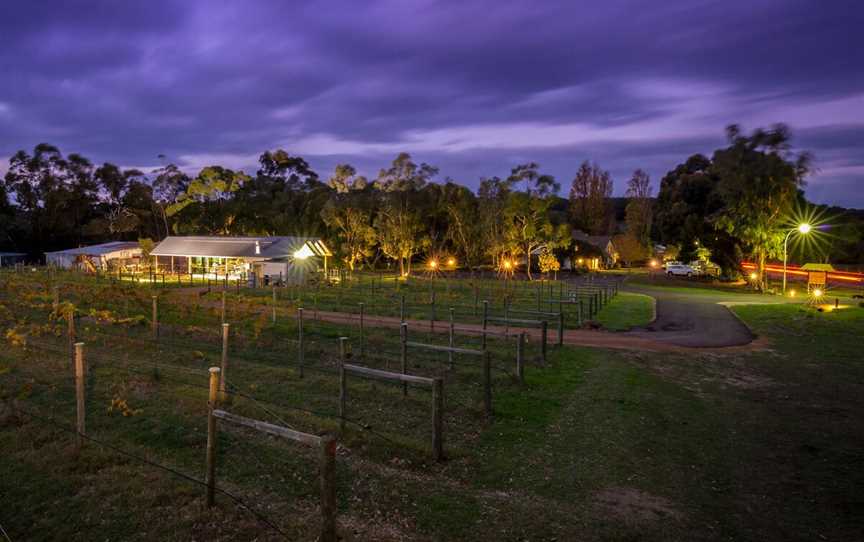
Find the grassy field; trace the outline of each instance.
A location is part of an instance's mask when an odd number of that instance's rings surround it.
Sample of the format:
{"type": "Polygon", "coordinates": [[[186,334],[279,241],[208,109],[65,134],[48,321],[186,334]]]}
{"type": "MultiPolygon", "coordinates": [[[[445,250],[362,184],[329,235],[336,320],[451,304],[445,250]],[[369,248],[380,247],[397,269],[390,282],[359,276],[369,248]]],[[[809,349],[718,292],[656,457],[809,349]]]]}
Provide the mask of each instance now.
{"type": "MultiPolygon", "coordinates": [[[[359,423],[342,436],[338,462],[340,533],[349,540],[860,540],[864,505],[858,489],[864,482],[864,371],[860,354],[864,309],[856,308],[826,313],[785,305],[734,307],[736,311],[770,346],[747,352],[676,355],[577,348],[552,349],[547,364],[531,362],[521,386],[506,371],[508,344],[496,344],[501,370],[496,374],[493,421],[482,418],[476,367],[462,366],[442,372],[442,359],[422,358],[415,371],[446,376],[445,463],[434,463],[428,456],[428,395],[413,389],[406,400],[391,385],[352,382],[352,408],[359,423]]],[[[110,323],[88,316],[79,323],[93,367],[88,384],[88,434],[136,457],[90,442],[78,456],[71,450],[74,398],[61,321],[50,321],[50,295],[18,287],[4,292],[0,317],[5,344],[0,354],[0,450],[4,451],[0,481],[0,523],[14,540],[270,540],[315,538],[315,463],[311,451],[243,430],[224,428],[219,437],[219,485],[251,506],[263,520],[221,494],[213,510],[203,507],[203,487],[140,460],[163,464],[195,478],[203,478],[207,367],[219,359],[210,328],[216,313],[205,305],[170,310],[163,344],[155,354],[148,342],[146,323],[110,323]]],[[[301,381],[291,362],[292,324],[280,322],[272,328],[250,317],[239,330],[232,411],[309,431],[335,430],[335,381],[326,348],[301,381]]],[[[147,297],[110,291],[90,297],[89,302],[124,315],[147,315],[147,297]]],[[[309,324],[323,344],[357,329],[321,323],[309,324]]],[[[370,345],[386,353],[392,338],[370,331],[370,345]]]]}
{"type": "Polygon", "coordinates": [[[596,321],[605,329],[612,331],[625,331],[637,326],[647,325],[654,317],[654,300],[649,296],[641,294],[626,292],[620,292],[610,303],[599,312],[596,321]]]}

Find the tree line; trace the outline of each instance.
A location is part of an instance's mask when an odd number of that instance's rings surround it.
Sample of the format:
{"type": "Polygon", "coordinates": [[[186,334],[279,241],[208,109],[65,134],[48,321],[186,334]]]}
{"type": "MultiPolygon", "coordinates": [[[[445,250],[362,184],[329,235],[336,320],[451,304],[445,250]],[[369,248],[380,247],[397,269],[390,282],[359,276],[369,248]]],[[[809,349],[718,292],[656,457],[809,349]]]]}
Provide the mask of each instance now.
{"type": "Polygon", "coordinates": [[[172,163],[146,173],[106,163],[98,166],[79,154],[63,155],[56,146],[39,144],[31,152],[19,151],[11,158],[0,188],[0,248],[22,251],[35,257],[43,252],[110,240],[161,239],[168,235],[301,235],[325,237],[348,269],[392,265],[407,275],[419,259],[447,255],[457,259],[461,267],[500,266],[533,258],[544,270],[553,269],[561,258],[575,255],[574,229],[593,235],[614,235],[624,262],[640,262],[651,256],[654,241],[679,247],[683,259],[705,251],[729,274],[735,274],[742,257],[752,257],[762,263],[778,254],[779,233],[794,216],[795,209],[806,205],[802,189],[810,157],[790,153],[788,129],[781,126],[744,135],[734,126],[727,130],[728,144],[709,157],[693,155],[662,178],[658,196],[654,199],[648,174],[637,169],[627,182],[623,216],[612,195],[613,178],[595,162],[583,161],[571,181],[568,197],[561,197],[561,184],[534,162],[516,165],[507,177],[482,177],[476,193],[449,178],[435,182],[439,169],[401,152],[373,178],[365,178],[349,164],[340,164],[324,179],[304,159],[281,149],[262,153],[255,175],[215,165],[204,167],[193,177],[172,163]]]}

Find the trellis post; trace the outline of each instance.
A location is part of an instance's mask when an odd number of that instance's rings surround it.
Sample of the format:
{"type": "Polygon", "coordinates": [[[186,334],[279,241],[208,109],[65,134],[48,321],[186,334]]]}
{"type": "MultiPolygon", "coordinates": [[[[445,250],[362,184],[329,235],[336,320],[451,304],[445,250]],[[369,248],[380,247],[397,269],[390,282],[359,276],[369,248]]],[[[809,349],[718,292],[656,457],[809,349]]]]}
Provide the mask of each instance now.
{"type": "Polygon", "coordinates": [[[230,323],[222,323],[222,340],[221,363],[221,368],[219,372],[219,399],[221,402],[225,402],[227,398],[226,389],[226,376],[228,361],[229,333],[230,327],[230,323]]]}
{"type": "Polygon", "coordinates": [[[80,342],[74,344],[75,360],[75,376],[76,398],[76,445],[75,443],[76,452],[80,451],[83,446],[85,431],[86,408],[85,391],[85,373],[86,371],[84,353],[84,343],[80,342]]]}
{"type": "Polygon", "coordinates": [[[304,350],[303,327],[303,312],[304,310],[301,306],[297,311],[298,335],[298,370],[299,378],[303,378],[304,374],[304,358],[305,354],[304,350]]]}
{"type": "Polygon", "coordinates": [[[217,395],[218,389],[222,380],[220,376],[220,368],[212,366],[209,370],[209,385],[208,408],[206,463],[206,475],[205,479],[206,487],[206,502],[208,507],[214,506],[215,502],[215,464],[216,442],[216,420],[214,413],[217,403],[217,395]]]}
{"type": "MultiPolygon", "coordinates": [[[[407,374],[407,350],[408,328],[407,323],[400,323],[400,354],[401,374],[407,374]]],[[[403,381],[402,386],[403,396],[407,396],[407,382],[403,381]]]]}

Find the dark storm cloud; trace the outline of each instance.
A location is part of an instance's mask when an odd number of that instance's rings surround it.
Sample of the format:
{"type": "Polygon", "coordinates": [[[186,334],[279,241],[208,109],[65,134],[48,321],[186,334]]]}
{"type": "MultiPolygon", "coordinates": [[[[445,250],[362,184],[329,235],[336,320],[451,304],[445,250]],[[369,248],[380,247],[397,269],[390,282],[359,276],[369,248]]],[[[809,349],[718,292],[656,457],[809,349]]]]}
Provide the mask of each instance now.
{"type": "Polygon", "coordinates": [[[161,153],[191,169],[215,162],[252,170],[259,152],[279,145],[306,156],[324,175],[339,161],[349,161],[367,174],[373,174],[402,149],[441,167],[442,173],[474,187],[482,175],[503,175],[517,162],[535,160],[566,184],[582,159],[596,160],[615,174],[619,193],[632,168],[645,167],[656,180],[694,151],[708,153],[723,143],[723,126],[735,121],[749,128],[784,121],[791,125],[798,145],[814,152],[821,172],[811,180],[808,194],[820,200],[864,206],[864,193],[855,185],[864,175],[859,159],[864,149],[864,74],[856,53],[864,9],[854,2],[757,1],[744,3],[696,1],[666,2],[607,1],[599,4],[531,1],[243,2],[178,1],[106,2],[6,2],[0,10],[0,158],[45,140],[101,160],[132,166],[156,166],[161,153]]]}

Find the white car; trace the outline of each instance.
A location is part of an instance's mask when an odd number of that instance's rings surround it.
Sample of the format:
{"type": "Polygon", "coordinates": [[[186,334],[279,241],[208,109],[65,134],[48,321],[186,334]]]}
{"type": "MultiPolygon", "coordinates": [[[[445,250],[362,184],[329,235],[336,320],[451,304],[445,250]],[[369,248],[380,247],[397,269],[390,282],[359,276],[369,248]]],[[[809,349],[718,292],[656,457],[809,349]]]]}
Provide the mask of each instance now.
{"type": "Polygon", "coordinates": [[[690,266],[678,263],[671,263],[666,265],[666,272],[668,276],[681,276],[692,277],[698,274],[697,270],[690,266]]]}

